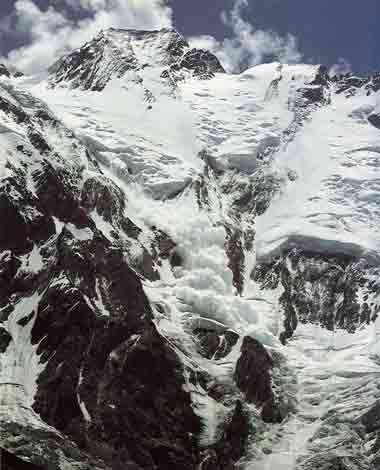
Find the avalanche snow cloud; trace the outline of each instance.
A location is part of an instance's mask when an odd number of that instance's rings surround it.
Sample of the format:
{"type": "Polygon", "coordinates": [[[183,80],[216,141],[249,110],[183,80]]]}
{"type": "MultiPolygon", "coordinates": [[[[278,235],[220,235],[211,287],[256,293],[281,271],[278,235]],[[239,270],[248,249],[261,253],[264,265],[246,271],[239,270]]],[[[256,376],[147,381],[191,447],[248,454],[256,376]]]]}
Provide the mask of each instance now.
{"type": "MultiPolygon", "coordinates": [[[[379,468],[380,290],[379,244],[380,200],[380,133],[379,102],[380,76],[330,75],[324,66],[274,62],[251,67],[239,74],[229,74],[212,51],[196,48],[168,25],[159,30],[108,28],[52,63],[46,76],[13,74],[3,66],[0,78],[0,221],[0,275],[0,448],[8,466],[15,460],[27,468],[120,470],[216,469],[373,470],[379,468]]],[[[83,9],[101,6],[103,2],[82,2],[83,9]]]]}

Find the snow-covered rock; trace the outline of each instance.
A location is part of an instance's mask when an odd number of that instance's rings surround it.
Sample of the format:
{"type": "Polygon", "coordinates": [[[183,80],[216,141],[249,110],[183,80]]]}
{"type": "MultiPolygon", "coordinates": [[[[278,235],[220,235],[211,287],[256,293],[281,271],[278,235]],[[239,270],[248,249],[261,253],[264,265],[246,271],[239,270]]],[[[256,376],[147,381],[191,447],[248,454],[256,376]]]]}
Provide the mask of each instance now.
{"type": "Polygon", "coordinates": [[[124,30],[111,28],[98,34],[99,35],[79,49],[61,58],[49,68],[50,76],[49,82],[51,86],[68,84],[73,88],[100,91],[114,78],[126,77],[127,72],[130,72],[128,78],[143,85],[145,76],[152,73],[156,75],[155,79],[164,78],[174,78],[182,71],[192,72],[196,77],[205,78],[211,78],[216,73],[225,71],[216,57],[208,51],[192,49],[184,38],[176,31],[172,29],[164,29],[156,31],[124,30]]]}

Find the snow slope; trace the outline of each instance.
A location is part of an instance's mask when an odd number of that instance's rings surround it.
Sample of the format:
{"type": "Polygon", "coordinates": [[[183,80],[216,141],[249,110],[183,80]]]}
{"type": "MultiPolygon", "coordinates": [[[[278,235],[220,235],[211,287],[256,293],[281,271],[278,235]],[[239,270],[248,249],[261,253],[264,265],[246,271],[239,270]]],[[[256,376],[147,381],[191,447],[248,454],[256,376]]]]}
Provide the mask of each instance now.
{"type": "Polygon", "coordinates": [[[268,211],[257,219],[257,233],[256,244],[258,257],[265,256],[296,243],[317,250],[348,253],[376,258],[378,249],[379,198],[378,130],[367,122],[367,117],[378,101],[375,95],[366,96],[365,90],[361,90],[349,100],[342,94],[331,93],[331,105],[318,107],[310,120],[305,121],[302,130],[289,140],[289,133],[297,116],[298,90],[314,79],[318,68],[314,66],[283,66],[275,63],[257,66],[239,75],[219,74],[211,80],[203,81],[192,79],[180,84],[176,99],[163,93],[163,85],[157,85],[153,92],[158,101],[151,110],[142,105],[144,91],[138,84],[120,92],[120,85],[117,81],[100,95],[61,89],[50,91],[43,87],[36,90],[92,147],[104,164],[127,181],[138,181],[157,198],[175,194],[189,184],[203,168],[198,155],[199,150],[207,149],[220,167],[234,169],[253,178],[258,169],[274,175],[282,181],[279,193],[272,202],[268,211]],[[266,165],[261,163],[270,157],[271,161],[266,165]]]}
{"type": "MultiPolygon", "coordinates": [[[[248,332],[250,324],[257,325],[258,331],[264,332],[272,321],[257,313],[253,302],[244,302],[236,297],[225,249],[225,223],[235,224],[228,193],[223,195],[219,187],[215,188],[214,200],[210,198],[208,211],[199,210],[190,184],[202,174],[204,163],[198,152],[205,149],[221,168],[227,169],[226,184],[235,173],[238,184],[256,178],[255,170],[260,166],[268,173],[274,172],[269,163],[262,164],[258,158],[268,158],[281,147],[284,133],[293,123],[294,114],[291,110],[297,89],[306,82],[312,81],[318,70],[316,66],[281,66],[276,63],[256,67],[238,76],[220,74],[207,82],[191,79],[181,84],[176,98],[165,96],[156,88],[156,101],[151,109],[142,106],[142,90],[137,85],[128,90],[120,89],[121,81],[114,81],[101,94],[74,90],[65,88],[52,90],[43,83],[32,87],[32,91],[48,102],[56,114],[79,135],[117,184],[121,184],[128,197],[130,216],[138,226],[157,226],[167,232],[178,245],[185,259],[186,272],[177,275],[176,291],[181,302],[243,334],[248,332]],[[272,92],[272,82],[282,76],[278,89],[272,92]],[[176,199],[164,201],[168,197],[172,197],[184,190],[176,199]],[[165,109],[165,121],[161,118],[165,109]],[[155,202],[151,198],[164,200],[155,202]]],[[[253,248],[247,255],[245,276],[248,283],[255,256],[253,248]]],[[[244,223],[248,229],[254,230],[253,214],[248,213],[244,223]]],[[[266,333],[270,344],[274,341],[277,330],[266,333]]],[[[255,295],[253,291],[246,290],[246,295],[255,295]]],[[[168,282],[174,282],[170,272],[168,282]]],[[[209,193],[213,184],[209,181],[209,193]]]]}
{"type": "Polygon", "coordinates": [[[273,201],[269,210],[257,219],[257,247],[259,256],[264,256],[296,239],[295,244],[303,244],[307,248],[333,253],[339,252],[372,258],[377,263],[380,244],[379,219],[379,187],[380,176],[379,131],[365,120],[365,113],[376,98],[372,96],[367,97],[364,91],[349,99],[341,95],[332,95],[332,104],[315,112],[312,121],[305,125],[302,133],[276,155],[274,164],[281,170],[289,168],[295,172],[297,179],[288,183],[282,194],[273,201]]]}

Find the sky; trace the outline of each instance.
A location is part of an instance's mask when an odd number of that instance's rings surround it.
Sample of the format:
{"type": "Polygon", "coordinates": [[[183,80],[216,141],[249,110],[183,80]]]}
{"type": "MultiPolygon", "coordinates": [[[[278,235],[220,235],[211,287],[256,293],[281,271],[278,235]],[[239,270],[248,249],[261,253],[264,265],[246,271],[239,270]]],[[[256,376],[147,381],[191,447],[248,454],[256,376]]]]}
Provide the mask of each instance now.
{"type": "Polygon", "coordinates": [[[377,21],[380,17],[380,0],[282,0],[172,0],[168,2],[164,0],[0,0],[0,56],[26,73],[36,73],[46,68],[62,54],[79,46],[96,34],[100,29],[110,27],[145,29],[157,29],[163,27],[175,27],[188,38],[192,45],[209,49],[216,54],[229,71],[236,72],[252,65],[266,61],[321,63],[340,72],[352,70],[359,73],[373,72],[380,69],[380,29],[377,21]]]}
{"type": "MultiPolygon", "coordinates": [[[[321,63],[330,66],[337,63],[339,59],[343,58],[352,65],[352,70],[363,73],[369,71],[380,70],[380,0],[249,0],[245,15],[256,28],[267,30],[271,29],[282,35],[292,33],[298,40],[299,48],[306,62],[321,63]]],[[[232,1],[226,0],[176,0],[175,17],[178,28],[187,35],[203,34],[208,33],[220,38],[225,34],[225,27],[218,19],[222,4],[226,10],[232,1]]]]}

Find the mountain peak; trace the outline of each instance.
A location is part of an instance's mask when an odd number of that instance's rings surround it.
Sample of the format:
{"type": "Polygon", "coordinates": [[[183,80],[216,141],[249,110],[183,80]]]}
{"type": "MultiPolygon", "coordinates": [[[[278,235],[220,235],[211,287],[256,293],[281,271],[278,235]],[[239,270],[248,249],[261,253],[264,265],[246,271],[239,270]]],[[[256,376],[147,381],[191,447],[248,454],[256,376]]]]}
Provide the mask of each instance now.
{"type": "Polygon", "coordinates": [[[134,34],[138,36],[161,33],[173,33],[179,35],[181,34],[174,28],[168,27],[167,28],[153,29],[152,30],[144,29],[118,28],[110,27],[106,29],[101,31],[102,32],[115,32],[127,34],[132,35],[134,34]]]}
{"type": "Polygon", "coordinates": [[[168,78],[176,80],[183,70],[200,78],[209,78],[218,72],[225,72],[217,58],[209,52],[191,49],[185,38],[173,28],[165,28],[160,30],[110,29],[100,31],[97,36],[78,49],[63,57],[50,67],[50,83],[53,87],[59,84],[69,84],[70,87],[96,91],[101,91],[113,78],[122,78],[129,70],[138,74],[137,81],[142,81],[141,72],[147,68],[157,68],[157,77],[168,78]]]}
{"type": "Polygon", "coordinates": [[[137,29],[127,29],[111,27],[100,31],[94,39],[101,37],[107,38],[111,40],[116,40],[122,38],[126,40],[144,40],[151,39],[160,40],[158,39],[166,40],[163,38],[175,38],[175,39],[185,43],[188,45],[187,41],[184,38],[176,29],[172,28],[165,28],[153,30],[137,29]]]}

